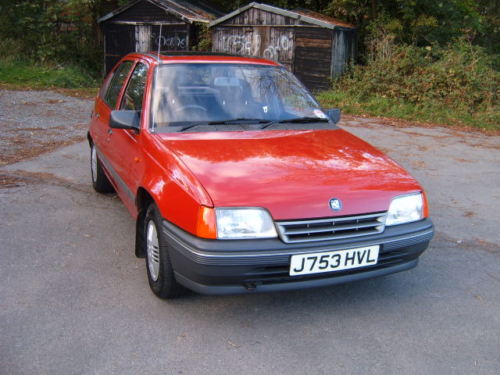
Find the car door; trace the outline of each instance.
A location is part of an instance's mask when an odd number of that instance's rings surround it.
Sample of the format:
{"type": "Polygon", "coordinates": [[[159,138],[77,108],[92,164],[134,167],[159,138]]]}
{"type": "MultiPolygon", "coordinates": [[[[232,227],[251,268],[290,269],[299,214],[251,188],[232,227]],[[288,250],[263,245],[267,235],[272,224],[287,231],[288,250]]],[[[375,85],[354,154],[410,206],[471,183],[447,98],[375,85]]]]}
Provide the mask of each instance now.
{"type": "MultiPolygon", "coordinates": [[[[109,133],[108,149],[115,171],[121,180],[119,188],[122,198],[130,210],[134,213],[135,207],[135,196],[143,169],[143,163],[141,149],[140,150],[141,133],[135,130],[121,129],[113,129],[109,133]]],[[[131,110],[139,112],[139,117],[142,117],[143,102],[149,67],[146,62],[139,60],[135,65],[121,97],[119,108],[121,110],[131,110]]]]}
{"type": "Polygon", "coordinates": [[[125,60],[118,65],[106,80],[96,100],[91,122],[90,130],[93,142],[97,149],[98,153],[100,159],[111,176],[110,176],[114,183],[114,177],[109,167],[111,162],[110,158],[109,141],[109,133],[111,130],[109,124],[110,112],[116,108],[125,82],[131,71],[134,64],[134,60],[125,60]]]}

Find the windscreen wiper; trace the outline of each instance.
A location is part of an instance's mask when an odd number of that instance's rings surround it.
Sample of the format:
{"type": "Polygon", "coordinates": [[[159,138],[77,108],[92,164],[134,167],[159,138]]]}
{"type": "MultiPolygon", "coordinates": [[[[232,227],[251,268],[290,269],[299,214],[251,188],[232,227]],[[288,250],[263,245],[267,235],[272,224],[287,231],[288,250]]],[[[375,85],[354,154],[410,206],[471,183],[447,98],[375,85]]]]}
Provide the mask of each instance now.
{"type": "Polygon", "coordinates": [[[297,118],[286,119],[277,121],[273,121],[269,122],[260,128],[264,129],[270,126],[278,123],[282,124],[283,123],[303,123],[324,122],[328,122],[330,121],[326,118],[312,117],[295,117],[297,118]]]}
{"type": "Polygon", "coordinates": [[[314,117],[297,117],[295,118],[288,119],[282,120],[280,120],[279,123],[302,123],[321,122],[326,122],[330,121],[326,118],[314,117]]]}
{"type": "Polygon", "coordinates": [[[205,122],[207,121],[200,121],[185,123],[186,124],[179,123],[179,125],[169,125],[169,127],[175,128],[179,133],[184,131],[200,125],[228,125],[242,123],[253,123],[260,124],[264,123],[266,124],[271,121],[257,118],[235,118],[237,119],[220,120],[205,122]]]}
{"type": "Polygon", "coordinates": [[[242,123],[248,122],[249,123],[255,123],[259,124],[266,123],[266,124],[270,122],[271,121],[260,118],[237,118],[235,119],[221,120],[211,121],[207,123],[210,125],[228,125],[242,123]]]}
{"type": "Polygon", "coordinates": [[[170,124],[165,127],[170,128],[172,128],[176,130],[177,132],[181,132],[200,125],[205,125],[208,123],[205,121],[197,121],[193,122],[180,122],[177,124],[170,124]]]}

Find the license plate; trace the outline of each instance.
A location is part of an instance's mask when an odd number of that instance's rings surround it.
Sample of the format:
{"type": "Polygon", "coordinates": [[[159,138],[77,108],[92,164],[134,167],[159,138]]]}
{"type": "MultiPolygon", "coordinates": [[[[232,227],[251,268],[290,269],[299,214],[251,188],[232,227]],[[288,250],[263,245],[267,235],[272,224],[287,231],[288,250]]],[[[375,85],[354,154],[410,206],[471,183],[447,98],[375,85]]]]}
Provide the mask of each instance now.
{"type": "Polygon", "coordinates": [[[311,274],[327,272],[332,272],[369,266],[377,264],[380,245],[360,248],[316,253],[293,255],[291,258],[289,274],[290,276],[311,274]]]}

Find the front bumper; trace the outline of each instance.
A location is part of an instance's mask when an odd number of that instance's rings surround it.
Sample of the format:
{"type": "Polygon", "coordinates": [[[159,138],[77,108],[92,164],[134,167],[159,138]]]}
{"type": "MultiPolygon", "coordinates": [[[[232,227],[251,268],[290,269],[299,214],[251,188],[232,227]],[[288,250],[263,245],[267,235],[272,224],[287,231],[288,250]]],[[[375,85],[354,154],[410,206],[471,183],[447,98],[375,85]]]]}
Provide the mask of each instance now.
{"type": "Polygon", "coordinates": [[[172,224],[164,219],[162,230],[169,245],[170,254],[177,281],[188,288],[202,294],[235,294],[251,292],[265,292],[308,288],[332,285],[385,275],[413,268],[417,265],[419,256],[427,247],[434,233],[433,224],[429,218],[418,222],[390,227],[386,227],[383,233],[352,239],[307,243],[285,244],[279,239],[243,240],[208,240],[195,237],[172,224]],[[290,255],[349,249],[380,244],[379,260],[376,265],[351,270],[303,276],[289,276],[290,255]]]}

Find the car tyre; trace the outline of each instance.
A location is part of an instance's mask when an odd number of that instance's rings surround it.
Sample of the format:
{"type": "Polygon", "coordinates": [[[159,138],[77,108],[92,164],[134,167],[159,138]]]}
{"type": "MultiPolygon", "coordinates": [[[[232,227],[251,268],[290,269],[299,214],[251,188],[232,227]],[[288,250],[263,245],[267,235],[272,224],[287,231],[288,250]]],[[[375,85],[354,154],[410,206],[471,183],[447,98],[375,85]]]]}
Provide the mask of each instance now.
{"type": "Polygon", "coordinates": [[[92,143],[90,149],[90,159],[91,173],[92,183],[94,190],[100,193],[107,193],[114,192],[114,189],[108,178],[104,172],[95,147],[92,143]]]}
{"type": "Polygon", "coordinates": [[[161,224],[162,220],[158,209],[153,202],[147,209],[144,221],[143,230],[143,239],[144,252],[146,255],[146,266],[149,284],[153,292],[159,297],[163,299],[172,299],[181,296],[187,290],[176,281],[169,251],[169,246],[161,229],[161,224]]]}

